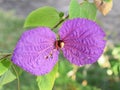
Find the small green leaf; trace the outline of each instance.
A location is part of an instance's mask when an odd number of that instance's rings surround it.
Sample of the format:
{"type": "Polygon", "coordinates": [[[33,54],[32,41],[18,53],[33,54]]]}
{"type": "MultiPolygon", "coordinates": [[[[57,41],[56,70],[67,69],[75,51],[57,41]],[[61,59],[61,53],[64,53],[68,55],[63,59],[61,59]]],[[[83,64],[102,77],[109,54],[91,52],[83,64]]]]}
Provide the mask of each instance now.
{"type": "Polygon", "coordinates": [[[62,13],[61,11],[59,14],[59,17],[61,17],[61,19],[64,15],[63,11],[62,13]]]}
{"type": "Polygon", "coordinates": [[[12,70],[8,70],[5,74],[4,72],[4,76],[3,74],[0,78],[0,87],[16,79],[16,76],[10,71],[12,70]]]}
{"type": "Polygon", "coordinates": [[[46,26],[51,28],[55,25],[57,24],[55,23],[58,23],[60,19],[59,15],[59,11],[58,13],[57,10],[55,8],[46,6],[47,7],[43,7],[36,10],[30,13],[27,18],[24,25],[25,28],[30,27],[31,27],[46,26]]]}
{"type": "Polygon", "coordinates": [[[17,71],[18,75],[21,75],[22,71],[22,69],[16,66],[14,66],[16,70],[16,72],[13,70],[12,65],[0,78],[0,87],[1,87],[6,84],[11,82],[17,78],[16,73],[17,71]]]}
{"type": "Polygon", "coordinates": [[[37,79],[38,84],[39,88],[39,90],[52,90],[56,76],[56,74],[58,70],[58,64],[56,64],[56,65],[52,71],[50,73],[43,76],[38,76],[37,79]]]}
{"type": "Polygon", "coordinates": [[[0,63],[0,76],[6,72],[11,65],[11,64],[10,60],[4,59],[5,60],[1,60],[0,63]]]}
{"type": "Polygon", "coordinates": [[[85,18],[89,19],[94,20],[96,19],[96,15],[97,11],[96,6],[94,4],[87,1],[84,1],[84,2],[80,4],[76,1],[78,0],[71,0],[70,7],[69,11],[70,10],[69,12],[70,18],[79,18],[77,17],[81,18],[85,18]]]}

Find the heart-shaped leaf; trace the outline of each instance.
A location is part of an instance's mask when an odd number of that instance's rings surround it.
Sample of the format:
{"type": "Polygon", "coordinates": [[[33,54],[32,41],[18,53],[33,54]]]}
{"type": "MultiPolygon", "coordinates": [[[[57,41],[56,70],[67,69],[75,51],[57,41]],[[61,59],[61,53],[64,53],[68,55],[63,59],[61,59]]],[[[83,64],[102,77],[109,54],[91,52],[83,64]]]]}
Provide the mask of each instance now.
{"type": "Polygon", "coordinates": [[[96,5],[95,7],[94,3],[91,3],[87,1],[85,1],[80,4],[76,1],[78,0],[71,0],[70,7],[69,11],[70,10],[69,12],[70,18],[79,18],[77,17],[82,18],[87,18],[93,20],[97,19],[96,18],[96,14],[97,12],[96,5]]]}
{"type": "Polygon", "coordinates": [[[33,27],[46,26],[51,28],[55,25],[57,24],[55,23],[58,23],[60,19],[59,13],[55,8],[46,6],[47,7],[38,8],[40,9],[35,10],[29,14],[25,22],[24,26],[25,28],[29,27],[33,27]]]}

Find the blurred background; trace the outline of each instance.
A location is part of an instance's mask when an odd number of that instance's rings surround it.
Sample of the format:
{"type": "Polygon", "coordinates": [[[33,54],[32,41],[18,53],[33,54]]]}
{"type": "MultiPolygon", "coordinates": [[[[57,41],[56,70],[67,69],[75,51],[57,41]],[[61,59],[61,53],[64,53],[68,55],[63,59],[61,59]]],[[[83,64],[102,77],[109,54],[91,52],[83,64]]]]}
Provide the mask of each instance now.
{"type": "MultiPolygon", "coordinates": [[[[91,65],[87,65],[83,67],[77,67],[68,63],[63,57],[61,54],[60,58],[59,67],[59,71],[53,90],[120,90],[120,40],[120,9],[119,0],[113,0],[113,6],[112,10],[107,16],[103,16],[102,14],[98,12],[97,19],[100,24],[103,28],[107,35],[107,45],[105,51],[105,52],[101,57],[98,62],[91,65]]],[[[68,15],[69,4],[70,0],[0,0],[0,52],[12,52],[14,48],[16,43],[23,31],[25,31],[23,28],[24,21],[27,15],[33,10],[43,6],[51,6],[55,7],[59,11],[61,11],[68,15]]],[[[20,76],[21,90],[38,90],[37,84],[35,79],[37,78],[25,72],[20,76]]],[[[16,80],[6,85],[2,88],[0,90],[16,90],[17,85],[17,81],[16,80]]],[[[83,0],[79,0],[80,2],[83,0]]],[[[92,1],[94,0],[89,0],[92,1]]]]}

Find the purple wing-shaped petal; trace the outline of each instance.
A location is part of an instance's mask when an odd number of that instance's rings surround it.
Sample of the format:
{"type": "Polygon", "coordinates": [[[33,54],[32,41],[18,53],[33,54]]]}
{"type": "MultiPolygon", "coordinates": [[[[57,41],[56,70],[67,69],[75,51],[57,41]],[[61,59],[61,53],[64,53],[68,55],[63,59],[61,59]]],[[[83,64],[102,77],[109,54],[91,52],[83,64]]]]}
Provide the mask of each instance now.
{"type": "Polygon", "coordinates": [[[53,48],[56,48],[54,47],[54,43],[56,39],[56,37],[55,33],[50,30],[49,28],[44,27],[40,27],[38,28],[37,28],[24,32],[17,44],[15,49],[13,53],[12,60],[15,64],[19,66],[28,72],[29,72],[35,75],[42,75],[46,74],[51,71],[54,66],[56,63],[58,59],[58,56],[59,52],[53,48]]]}
{"type": "Polygon", "coordinates": [[[101,55],[103,52],[105,45],[106,41],[104,40],[105,34],[100,27],[96,23],[92,21],[87,19],[83,19],[77,18],[78,19],[68,20],[65,22],[63,24],[59,31],[60,39],[64,41],[64,48],[62,48],[63,53],[66,58],[72,63],[81,66],[79,65],[91,64],[98,60],[98,59],[101,55]]]}

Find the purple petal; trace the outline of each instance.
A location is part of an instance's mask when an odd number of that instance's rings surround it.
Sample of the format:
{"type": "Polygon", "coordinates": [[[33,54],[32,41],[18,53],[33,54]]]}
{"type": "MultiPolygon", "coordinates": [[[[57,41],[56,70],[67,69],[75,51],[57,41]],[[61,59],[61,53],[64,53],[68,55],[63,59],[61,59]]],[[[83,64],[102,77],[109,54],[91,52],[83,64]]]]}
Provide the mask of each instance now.
{"type": "Polygon", "coordinates": [[[101,29],[99,25],[98,25],[94,22],[90,20],[86,19],[84,19],[76,18],[78,19],[68,20],[65,22],[63,24],[59,31],[60,39],[64,41],[64,48],[62,48],[63,53],[66,58],[72,63],[81,66],[79,65],[91,64],[95,62],[96,62],[103,52],[106,42],[106,41],[104,40],[105,34],[102,29],[101,29]]]}
{"type": "Polygon", "coordinates": [[[12,57],[12,61],[17,65],[19,66],[28,72],[29,72],[35,75],[42,75],[46,74],[51,71],[54,66],[58,60],[58,56],[59,52],[53,48],[56,48],[54,47],[54,43],[56,39],[56,37],[55,33],[50,30],[49,28],[44,27],[40,27],[38,28],[37,28],[24,32],[17,44],[12,57]]]}

